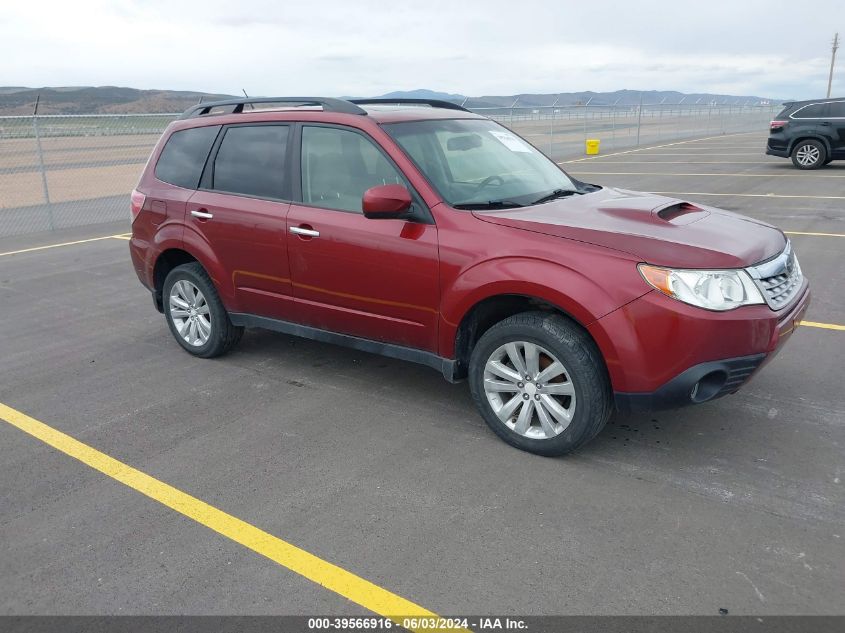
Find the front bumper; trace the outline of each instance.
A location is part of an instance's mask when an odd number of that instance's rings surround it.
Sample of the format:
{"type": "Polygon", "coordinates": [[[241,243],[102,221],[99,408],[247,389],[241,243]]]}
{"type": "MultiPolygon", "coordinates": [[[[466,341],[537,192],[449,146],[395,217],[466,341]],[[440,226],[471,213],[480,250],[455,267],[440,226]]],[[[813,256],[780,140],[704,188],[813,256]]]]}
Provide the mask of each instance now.
{"type": "Polygon", "coordinates": [[[778,353],[803,318],[810,301],[809,285],[804,279],[803,287],[789,307],[776,312],[765,306],[749,306],[728,312],[709,312],[682,304],[655,291],[602,318],[589,328],[605,357],[613,388],[617,408],[622,411],[639,411],[672,408],[709,401],[735,392],[778,353]]]}
{"type": "Polygon", "coordinates": [[[710,401],[737,391],[761,365],[766,358],[766,353],[749,356],[701,363],[684,371],[652,393],[626,393],[618,392],[614,394],[616,408],[623,413],[640,412],[680,407],[710,401]]]}

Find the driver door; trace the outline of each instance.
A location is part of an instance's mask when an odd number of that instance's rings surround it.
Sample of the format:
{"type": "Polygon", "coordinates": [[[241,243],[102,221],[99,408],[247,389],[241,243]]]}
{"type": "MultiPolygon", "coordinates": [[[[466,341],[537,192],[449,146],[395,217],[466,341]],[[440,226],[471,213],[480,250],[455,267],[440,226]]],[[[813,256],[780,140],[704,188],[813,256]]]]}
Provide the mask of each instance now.
{"type": "MultiPolygon", "coordinates": [[[[382,149],[368,136],[352,128],[324,125],[302,125],[299,158],[300,168],[300,194],[287,215],[288,251],[293,294],[299,307],[299,321],[312,327],[429,351],[436,351],[439,307],[439,269],[437,229],[433,223],[388,219],[373,220],[363,217],[361,202],[364,191],[372,186],[397,183],[411,186],[382,149]]],[[[423,204],[412,192],[417,205],[423,204]]]]}

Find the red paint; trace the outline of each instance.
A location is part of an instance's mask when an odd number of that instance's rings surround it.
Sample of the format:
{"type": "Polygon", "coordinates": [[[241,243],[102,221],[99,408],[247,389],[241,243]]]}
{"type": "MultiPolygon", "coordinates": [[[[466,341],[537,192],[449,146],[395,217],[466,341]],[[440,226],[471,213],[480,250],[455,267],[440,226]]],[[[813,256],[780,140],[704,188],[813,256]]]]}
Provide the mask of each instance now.
{"type": "MultiPolygon", "coordinates": [[[[778,254],[786,243],[784,235],[772,226],[719,209],[658,196],[608,188],[532,207],[487,212],[456,210],[446,205],[379,123],[417,119],[476,117],[472,114],[428,108],[374,111],[368,116],[297,110],[233,114],[173,122],[157,145],[132,199],[134,222],[130,251],[139,278],[149,289],[155,289],[154,268],[160,255],[176,248],[199,260],[212,278],[228,310],[261,315],[433,352],[454,359],[456,333],[463,318],[477,302],[499,295],[520,295],[541,299],[571,316],[591,333],[603,354],[615,392],[650,392],[697,362],[778,351],[809,301],[808,289],[779,313],[761,304],[719,313],[692,307],[652,291],[636,270],[639,262],[679,268],[731,268],[748,266],[778,254]],[[191,127],[262,121],[317,122],[347,126],[364,132],[389,155],[431,214],[432,224],[396,219],[369,219],[362,214],[325,209],[294,202],[274,202],[214,192],[185,190],[157,180],[152,170],[170,132],[191,127]],[[140,196],[166,201],[166,218],[154,218],[140,196]],[[318,239],[291,233],[291,227],[317,230],[318,239]],[[212,212],[213,220],[204,221],[189,214],[193,210],[212,212]]],[[[399,184],[370,188],[363,203],[371,214],[392,213],[408,207],[408,192],[399,184]]]]}

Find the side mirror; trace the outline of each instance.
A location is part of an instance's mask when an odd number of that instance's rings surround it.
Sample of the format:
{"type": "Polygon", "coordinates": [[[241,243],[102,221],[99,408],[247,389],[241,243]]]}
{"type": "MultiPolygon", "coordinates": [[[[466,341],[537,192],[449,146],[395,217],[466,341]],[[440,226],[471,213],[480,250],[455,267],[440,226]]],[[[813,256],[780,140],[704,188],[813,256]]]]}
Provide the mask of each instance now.
{"type": "Polygon", "coordinates": [[[372,187],[364,192],[362,200],[362,207],[364,216],[370,219],[393,219],[398,218],[408,211],[412,203],[411,195],[406,187],[400,184],[390,184],[372,187]]]}

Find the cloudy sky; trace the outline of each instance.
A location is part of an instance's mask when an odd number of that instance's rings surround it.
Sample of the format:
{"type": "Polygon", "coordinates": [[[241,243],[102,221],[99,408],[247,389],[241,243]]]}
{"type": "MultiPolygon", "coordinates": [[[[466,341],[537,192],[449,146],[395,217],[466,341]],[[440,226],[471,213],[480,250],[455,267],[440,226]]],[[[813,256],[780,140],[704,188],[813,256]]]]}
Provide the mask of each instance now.
{"type": "MultiPolygon", "coordinates": [[[[544,1],[398,0],[186,0],[26,0],[5,3],[0,18],[0,84],[29,86],[108,85],[237,93],[243,87],[251,94],[373,95],[400,89],[426,88],[471,95],[591,90],[652,89],[794,98],[825,95],[831,42],[835,29],[845,35],[844,0],[780,1],[548,0],[544,1]]],[[[845,95],[845,53],[843,49],[833,92],[845,95]]]]}

